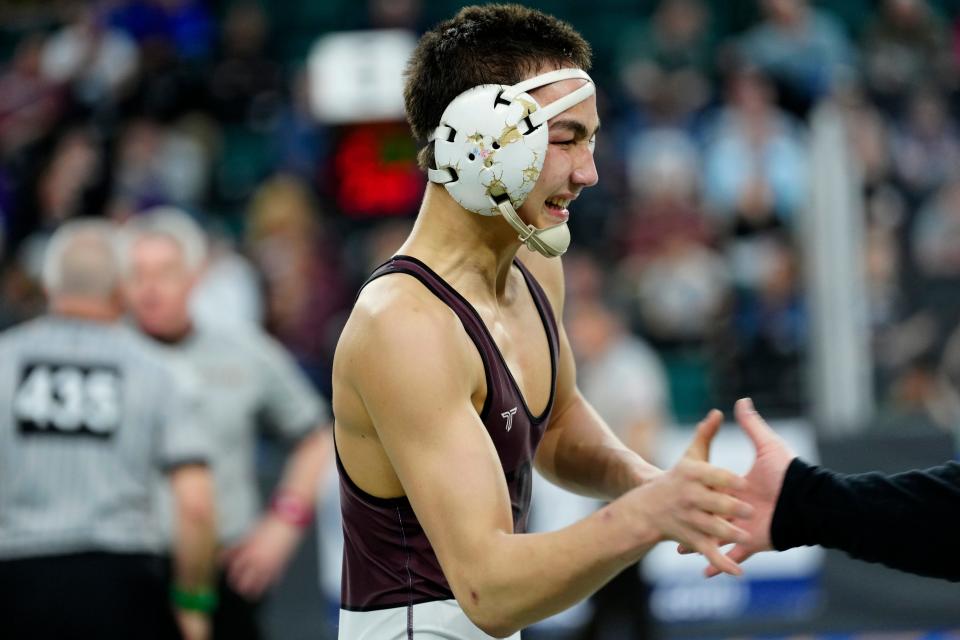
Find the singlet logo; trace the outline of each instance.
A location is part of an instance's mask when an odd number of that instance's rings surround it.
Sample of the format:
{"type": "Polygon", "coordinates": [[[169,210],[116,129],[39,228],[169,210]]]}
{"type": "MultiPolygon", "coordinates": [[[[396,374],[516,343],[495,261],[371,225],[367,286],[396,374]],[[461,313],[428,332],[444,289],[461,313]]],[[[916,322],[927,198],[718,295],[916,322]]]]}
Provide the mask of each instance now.
{"type": "Polygon", "coordinates": [[[506,419],[506,423],[505,427],[507,432],[511,431],[514,416],[517,412],[517,407],[515,407],[500,414],[502,418],[506,419]]]}
{"type": "Polygon", "coordinates": [[[23,367],[13,403],[13,412],[20,433],[24,435],[68,435],[110,438],[118,429],[121,419],[121,381],[119,371],[111,366],[64,365],[56,363],[28,363],[23,367]]]}

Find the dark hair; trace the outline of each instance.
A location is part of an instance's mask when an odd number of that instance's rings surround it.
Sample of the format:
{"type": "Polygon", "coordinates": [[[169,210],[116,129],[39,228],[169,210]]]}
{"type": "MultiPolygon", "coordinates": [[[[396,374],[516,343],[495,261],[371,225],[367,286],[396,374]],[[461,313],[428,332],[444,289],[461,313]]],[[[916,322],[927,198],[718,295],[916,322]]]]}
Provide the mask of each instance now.
{"type": "MultiPolygon", "coordinates": [[[[465,7],[453,18],[440,23],[421,38],[407,66],[404,93],[406,115],[414,136],[423,143],[438,124],[444,110],[457,95],[475,86],[486,84],[513,84],[527,77],[545,64],[555,64],[558,68],[568,63],[588,72],[591,62],[590,45],[567,23],[537,10],[514,4],[493,4],[465,7]]],[[[428,144],[420,151],[418,162],[424,170],[433,164],[433,146],[428,144]]]]}

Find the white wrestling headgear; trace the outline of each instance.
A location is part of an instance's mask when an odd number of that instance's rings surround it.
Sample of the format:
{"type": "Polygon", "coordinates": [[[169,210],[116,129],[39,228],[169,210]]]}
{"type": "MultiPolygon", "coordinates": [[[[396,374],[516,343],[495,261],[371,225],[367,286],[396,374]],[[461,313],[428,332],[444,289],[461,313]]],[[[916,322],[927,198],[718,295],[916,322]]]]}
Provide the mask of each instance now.
{"type": "Polygon", "coordinates": [[[428,170],[429,181],[443,185],[456,201],[467,210],[487,216],[502,215],[519,234],[519,238],[529,248],[549,257],[561,256],[569,246],[571,236],[565,222],[542,229],[524,223],[516,211],[523,203],[540,176],[548,146],[548,120],[595,94],[595,85],[587,72],[574,68],[564,68],[539,75],[510,86],[493,84],[477,86],[458,95],[445,109],[440,124],[428,138],[433,142],[436,167],[428,170]],[[583,86],[542,108],[527,92],[538,87],[573,78],[587,80],[583,86]]]}

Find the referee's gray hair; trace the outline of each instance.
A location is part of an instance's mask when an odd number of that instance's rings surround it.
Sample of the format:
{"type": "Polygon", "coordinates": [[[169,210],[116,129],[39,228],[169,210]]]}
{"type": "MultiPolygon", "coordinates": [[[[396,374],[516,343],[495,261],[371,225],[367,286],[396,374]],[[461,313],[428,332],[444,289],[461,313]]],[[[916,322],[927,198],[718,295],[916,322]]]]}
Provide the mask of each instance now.
{"type": "Polygon", "coordinates": [[[90,219],[80,219],[67,222],[60,226],[48,242],[44,255],[42,273],[42,282],[50,297],[62,295],[103,298],[108,298],[113,295],[119,285],[120,273],[117,249],[117,232],[114,225],[104,220],[90,219]]]}
{"type": "Polygon", "coordinates": [[[140,239],[162,237],[172,241],[180,248],[187,270],[194,274],[203,266],[207,256],[207,238],[201,227],[183,210],[170,206],[162,206],[149,209],[124,225],[123,251],[124,266],[129,269],[133,244],[140,239]]]}

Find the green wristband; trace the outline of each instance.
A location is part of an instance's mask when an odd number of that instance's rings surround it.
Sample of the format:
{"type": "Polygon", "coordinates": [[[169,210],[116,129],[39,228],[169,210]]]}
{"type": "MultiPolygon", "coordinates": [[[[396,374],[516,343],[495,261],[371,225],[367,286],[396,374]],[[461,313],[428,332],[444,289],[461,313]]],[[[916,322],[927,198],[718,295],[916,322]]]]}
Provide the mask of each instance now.
{"type": "Polygon", "coordinates": [[[216,608],[218,601],[217,595],[214,591],[207,589],[203,589],[195,591],[188,591],[173,587],[171,590],[171,598],[173,603],[178,609],[190,611],[196,611],[206,613],[210,613],[216,608]]]}

